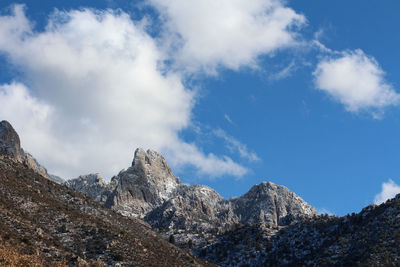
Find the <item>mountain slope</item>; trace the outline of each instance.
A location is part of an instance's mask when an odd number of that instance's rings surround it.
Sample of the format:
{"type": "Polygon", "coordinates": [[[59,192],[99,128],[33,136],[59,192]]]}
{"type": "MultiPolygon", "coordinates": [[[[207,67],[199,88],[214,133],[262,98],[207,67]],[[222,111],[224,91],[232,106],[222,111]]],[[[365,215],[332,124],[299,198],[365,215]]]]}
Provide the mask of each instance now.
{"type": "Polygon", "coordinates": [[[152,231],[150,227],[138,219],[124,217],[73,190],[50,181],[8,155],[0,154],[0,244],[6,248],[14,247],[17,253],[21,255],[33,255],[39,260],[48,264],[55,261],[74,266],[85,263],[112,266],[117,264],[141,266],[194,266],[211,265],[191,256],[165,241],[152,231]]]}
{"type": "Polygon", "coordinates": [[[265,224],[255,224],[242,226],[217,236],[216,241],[211,244],[198,247],[195,251],[195,255],[223,266],[238,266],[242,265],[249,266],[400,266],[400,194],[394,198],[378,206],[372,205],[365,208],[358,214],[353,214],[342,217],[324,215],[311,218],[283,227],[276,227],[265,224]]]}

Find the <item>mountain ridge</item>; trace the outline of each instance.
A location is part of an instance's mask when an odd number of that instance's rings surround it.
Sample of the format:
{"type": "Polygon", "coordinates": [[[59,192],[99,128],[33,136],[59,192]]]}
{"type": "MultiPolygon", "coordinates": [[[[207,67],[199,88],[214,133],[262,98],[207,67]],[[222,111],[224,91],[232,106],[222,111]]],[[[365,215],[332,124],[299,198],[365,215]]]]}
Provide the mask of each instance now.
{"type": "Polygon", "coordinates": [[[198,184],[190,186],[181,183],[179,179],[173,174],[166,161],[160,154],[152,150],[145,151],[139,147],[134,154],[132,166],[113,177],[109,183],[94,183],[90,186],[92,174],[69,180],[66,185],[87,195],[108,207],[118,211],[125,216],[142,218],[156,228],[195,229],[228,228],[238,223],[270,223],[276,225],[285,225],[303,217],[318,215],[316,210],[302,199],[287,188],[270,182],[263,182],[254,186],[243,196],[236,198],[226,199],[221,196],[213,189],[207,186],[198,184]],[[99,188],[96,196],[94,188],[99,188]]]}
{"type": "Polygon", "coordinates": [[[43,170],[34,158],[21,148],[18,135],[9,123],[1,122],[0,127],[0,262],[12,264],[14,260],[54,266],[118,266],[122,265],[157,266],[173,265],[178,266],[213,266],[212,264],[195,258],[192,255],[223,266],[397,266],[400,262],[400,194],[380,205],[370,205],[357,214],[353,214],[342,217],[318,215],[314,208],[286,187],[269,182],[262,182],[251,187],[248,192],[237,198],[225,199],[207,185],[184,185],[172,172],[162,155],[152,150],[137,149],[131,166],[113,177],[108,184],[99,174],[83,175],[59,185],[43,175],[43,170]]]}

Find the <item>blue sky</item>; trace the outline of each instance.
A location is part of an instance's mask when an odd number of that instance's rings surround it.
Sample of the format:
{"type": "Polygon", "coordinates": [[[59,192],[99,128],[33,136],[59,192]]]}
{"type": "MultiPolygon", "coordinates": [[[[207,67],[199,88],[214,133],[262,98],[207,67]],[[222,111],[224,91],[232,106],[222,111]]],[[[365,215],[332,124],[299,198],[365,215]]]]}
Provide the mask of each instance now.
{"type": "Polygon", "coordinates": [[[135,147],[152,148],[163,153],[182,182],[207,184],[225,197],[238,196],[246,192],[252,185],[266,180],[287,186],[319,210],[341,215],[359,211],[363,206],[382,201],[400,190],[399,157],[400,108],[398,54],[400,38],[397,33],[399,2],[395,1],[280,1],[258,0],[249,5],[244,1],[166,1],[108,1],[20,1],[0,1],[0,118],[9,120],[20,133],[24,148],[33,154],[52,172],[68,178],[91,172],[100,172],[107,178],[129,166],[135,147]]]}

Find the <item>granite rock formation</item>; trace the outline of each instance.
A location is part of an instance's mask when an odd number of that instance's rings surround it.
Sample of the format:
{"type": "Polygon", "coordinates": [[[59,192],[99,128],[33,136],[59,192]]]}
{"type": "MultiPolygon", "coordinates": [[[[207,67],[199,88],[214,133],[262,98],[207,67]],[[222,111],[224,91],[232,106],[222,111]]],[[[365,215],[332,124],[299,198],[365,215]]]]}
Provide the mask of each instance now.
{"type": "Polygon", "coordinates": [[[139,148],[135,152],[132,166],[112,178],[110,183],[106,184],[98,175],[92,175],[84,176],[68,181],[67,185],[85,194],[108,207],[119,212],[125,216],[142,218],[155,228],[175,230],[207,230],[214,229],[218,232],[228,229],[239,223],[243,224],[250,223],[266,223],[276,225],[287,225],[294,221],[313,216],[317,214],[314,208],[284,186],[276,185],[270,182],[264,182],[251,188],[249,192],[238,198],[225,199],[210,187],[202,185],[189,186],[181,183],[179,179],[174,175],[163,157],[158,153],[151,150],[145,151],[139,148]]]}

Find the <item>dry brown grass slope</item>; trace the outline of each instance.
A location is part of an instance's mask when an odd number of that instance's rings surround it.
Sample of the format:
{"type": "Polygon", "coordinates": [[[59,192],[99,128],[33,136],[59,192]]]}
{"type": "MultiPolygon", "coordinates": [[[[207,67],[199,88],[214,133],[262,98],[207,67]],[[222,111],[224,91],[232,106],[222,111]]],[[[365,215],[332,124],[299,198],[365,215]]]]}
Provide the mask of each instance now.
{"type": "Polygon", "coordinates": [[[54,266],[58,265],[79,266],[205,266],[214,266],[202,260],[197,259],[164,240],[159,236],[145,223],[139,220],[126,218],[102,206],[81,194],[64,186],[59,185],[41,176],[20,163],[16,162],[4,154],[0,154],[0,265],[11,266],[54,266]]]}

